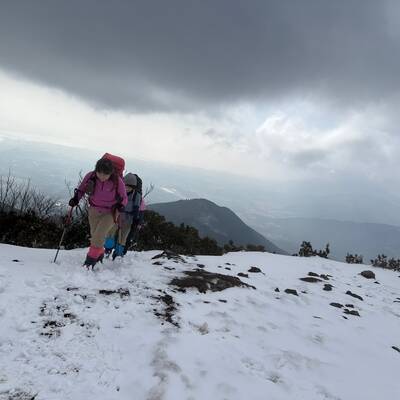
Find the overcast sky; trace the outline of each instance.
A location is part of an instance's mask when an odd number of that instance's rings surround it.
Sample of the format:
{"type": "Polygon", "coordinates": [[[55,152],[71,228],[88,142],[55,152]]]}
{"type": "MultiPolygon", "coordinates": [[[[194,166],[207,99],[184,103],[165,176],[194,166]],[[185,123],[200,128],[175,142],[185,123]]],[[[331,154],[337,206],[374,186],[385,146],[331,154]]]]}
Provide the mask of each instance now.
{"type": "Polygon", "coordinates": [[[400,2],[396,0],[259,0],[165,1],[47,0],[35,1],[0,0],[0,134],[111,151],[123,155],[232,172],[269,179],[312,179],[323,174],[333,177],[358,176],[371,181],[398,181],[393,171],[399,171],[399,146],[400,2]]]}

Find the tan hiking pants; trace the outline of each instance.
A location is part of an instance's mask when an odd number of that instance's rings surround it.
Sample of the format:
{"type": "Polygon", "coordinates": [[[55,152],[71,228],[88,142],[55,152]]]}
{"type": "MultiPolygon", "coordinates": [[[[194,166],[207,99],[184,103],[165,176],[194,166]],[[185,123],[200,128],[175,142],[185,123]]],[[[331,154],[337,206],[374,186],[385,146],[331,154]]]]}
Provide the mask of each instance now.
{"type": "Polygon", "coordinates": [[[88,214],[89,223],[90,227],[91,241],[91,245],[97,247],[103,247],[105,239],[107,234],[114,225],[114,219],[112,213],[108,213],[100,212],[93,207],[89,207],[88,214]]]}
{"type": "MultiPolygon", "coordinates": [[[[125,246],[127,238],[131,228],[131,224],[125,224],[121,223],[123,224],[119,227],[118,236],[118,243],[125,246]]],[[[118,225],[116,223],[109,231],[107,236],[111,237],[115,236],[116,233],[118,229],[118,225]]]]}

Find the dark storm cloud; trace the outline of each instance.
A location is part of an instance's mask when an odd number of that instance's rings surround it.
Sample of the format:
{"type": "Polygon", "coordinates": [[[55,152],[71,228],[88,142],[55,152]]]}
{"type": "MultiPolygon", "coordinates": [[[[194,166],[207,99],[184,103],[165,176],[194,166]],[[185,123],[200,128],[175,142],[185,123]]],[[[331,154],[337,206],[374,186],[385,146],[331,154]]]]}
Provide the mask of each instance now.
{"type": "Polygon", "coordinates": [[[351,104],[389,95],[398,90],[397,76],[400,66],[399,37],[387,17],[391,15],[386,1],[366,0],[276,0],[244,1],[228,0],[196,1],[192,0],[144,1],[45,0],[39,1],[1,0],[0,5],[0,67],[43,83],[57,87],[106,107],[146,111],[168,110],[172,111],[206,108],[211,105],[260,100],[296,94],[314,95],[351,104]]]}

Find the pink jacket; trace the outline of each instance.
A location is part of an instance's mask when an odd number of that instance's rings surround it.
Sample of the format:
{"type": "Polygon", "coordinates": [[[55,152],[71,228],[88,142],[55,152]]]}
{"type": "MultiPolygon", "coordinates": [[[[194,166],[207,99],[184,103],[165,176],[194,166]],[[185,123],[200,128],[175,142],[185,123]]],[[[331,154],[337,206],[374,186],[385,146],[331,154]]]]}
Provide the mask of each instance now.
{"type": "Polygon", "coordinates": [[[84,178],[81,184],[79,185],[77,194],[78,196],[78,201],[82,198],[85,193],[87,185],[91,177],[95,176],[95,186],[94,193],[89,198],[89,202],[90,206],[95,208],[101,212],[111,212],[113,207],[118,203],[122,204],[124,206],[126,205],[128,200],[125,185],[122,178],[118,177],[117,185],[110,179],[104,182],[102,182],[98,179],[93,171],[90,171],[84,178]]]}

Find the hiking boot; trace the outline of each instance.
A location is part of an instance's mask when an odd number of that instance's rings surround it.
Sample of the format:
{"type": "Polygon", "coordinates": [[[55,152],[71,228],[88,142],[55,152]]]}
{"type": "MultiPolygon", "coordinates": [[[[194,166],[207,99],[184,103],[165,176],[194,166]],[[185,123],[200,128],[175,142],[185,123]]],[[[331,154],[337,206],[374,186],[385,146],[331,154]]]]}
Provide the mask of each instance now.
{"type": "Polygon", "coordinates": [[[125,246],[123,245],[117,244],[115,247],[115,248],[112,255],[112,259],[115,260],[116,257],[122,257],[124,256],[124,252],[125,246]]]}
{"type": "Polygon", "coordinates": [[[89,248],[86,259],[83,265],[89,268],[90,266],[93,270],[94,265],[99,261],[102,262],[104,257],[104,248],[102,247],[96,247],[91,245],[89,248]]]}
{"type": "Polygon", "coordinates": [[[105,240],[104,246],[105,250],[106,258],[108,258],[111,254],[115,246],[115,238],[113,237],[107,237],[105,240]]]}
{"type": "Polygon", "coordinates": [[[87,269],[93,269],[98,260],[94,258],[87,255],[86,258],[85,262],[84,262],[83,266],[87,267],[87,269]]]}

